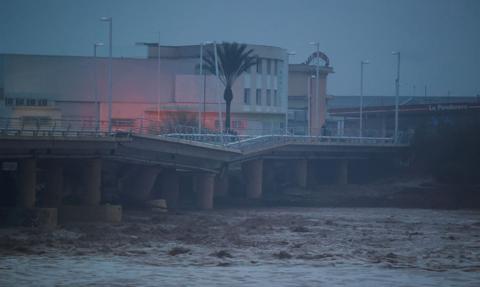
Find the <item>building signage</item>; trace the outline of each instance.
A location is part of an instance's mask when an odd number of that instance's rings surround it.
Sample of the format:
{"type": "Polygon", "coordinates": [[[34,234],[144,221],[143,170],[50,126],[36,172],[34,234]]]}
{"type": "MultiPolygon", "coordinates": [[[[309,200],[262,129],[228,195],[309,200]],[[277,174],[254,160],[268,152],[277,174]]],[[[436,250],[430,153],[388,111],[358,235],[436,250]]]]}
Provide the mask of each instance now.
{"type": "Polygon", "coordinates": [[[319,51],[317,52],[313,52],[304,63],[308,65],[312,63],[314,59],[319,58],[325,62],[325,66],[329,67],[329,59],[327,55],[319,51]]]}
{"type": "Polygon", "coordinates": [[[431,111],[451,111],[462,110],[466,110],[468,109],[468,105],[464,104],[437,104],[433,105],[429,105],[428,110],[431,111]]]}

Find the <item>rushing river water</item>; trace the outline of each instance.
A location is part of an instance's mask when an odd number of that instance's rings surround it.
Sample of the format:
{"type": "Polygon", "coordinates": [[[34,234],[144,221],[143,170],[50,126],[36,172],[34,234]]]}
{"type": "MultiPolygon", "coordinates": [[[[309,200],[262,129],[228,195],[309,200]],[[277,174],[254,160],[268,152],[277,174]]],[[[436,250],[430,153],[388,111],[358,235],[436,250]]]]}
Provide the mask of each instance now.
{"type": "Polygon", "coordinates": [[[74,225],[52,230],[29,230],[9,229],[0,231],[0,286],[238,286],[480,286],[480,213],[475,211],[453,211],[398,209],[275,208],[265,209],[224,210],[209,212],[192,212],[164,217],[140,213],[128,215],[124,223],[117,225],[74,225]]]}

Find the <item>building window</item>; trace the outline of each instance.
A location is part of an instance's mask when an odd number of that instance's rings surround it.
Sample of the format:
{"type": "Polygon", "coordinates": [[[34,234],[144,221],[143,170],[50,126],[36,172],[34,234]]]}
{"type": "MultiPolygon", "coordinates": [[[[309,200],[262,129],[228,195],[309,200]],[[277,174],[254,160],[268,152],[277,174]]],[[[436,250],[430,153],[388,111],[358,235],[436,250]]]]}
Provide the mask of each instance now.
{"type": "Polygon", "coordinates": [[[273,98],[274,106],[279,106],[278,95],[277,90],[274,90],[274,94],[273,98]]]}
{"type": "Polygon", "coordinates": [[[17,98],[15,101],[15,105],[18,106],[24,106],[25,104],[25,100],[22,98],[17,98]]]}
{"type": "Polygon", "coordinates": [[[22,121],[23,125],[28,126],[49,126],[51,123],[51,118],[46,116],[24,116],[26,117],[22,117],[22,121]]]}
{"type": "Polygon", "coordinates": [[[278,75],[278,62],[276,59],[274,62],[274,75],[278,75]]]}
{"type": "Polygon", "coordinates": [[[251,101],[250,100],[250,88],[245,88],[244,91],[244,104],[249,105],[250,105],[251,101]]]}
{"type": "Polygon", "coordinates": [[[133,119],[128,119],[116,118],[111,120],[112,124],[112,126],[119,127],[134,127],[135,125],[135,120],[133,119]]]}
{"type": "Polygon", "coordinates": [[[35,106],[36,104],[36,100],[34,99],[27,99],[26,101],[26,105],[29,106],[35,106]]]}
{"type": "Polygon", "coordinates": [[[271,72],[271,61],[269,58],[267,61],[267,74],[269,74],[270,76],[271,72]]]}
{"type": "Polygon", "coordinates": [[[267,106],[271,106],[271,91],[272,90],[268,89],[266,91],[266,102],[267,106]]]}
{"type": "Polygon", "coordinates": [[[259,74],[263,73],[262,72],[262,61],[259,57],[257,60],[256,71],[259,74]]]}
{"type": "Polygon", "coordinates": [[[39,99],[37,104],[39,105],[37,106],[47,106],[48,102],[47,99],[39,99]]]}
{"type": "Polygon", "coordinates": [[[12,98],[5,98],[5,106],[13,106],[14,104],[14,99],[12,98]]]}
{"type": "Polygon", "coordinates": [[[242,120],[232,120],[232,128],[239,129],[245,128],[244,127],[244,125],[242,120]]]}
{"type": "Polygon", "coordinates": [[[261,105],[262,103],[262,90],[260,89],[256,89],[256,105],[261,105]]]}

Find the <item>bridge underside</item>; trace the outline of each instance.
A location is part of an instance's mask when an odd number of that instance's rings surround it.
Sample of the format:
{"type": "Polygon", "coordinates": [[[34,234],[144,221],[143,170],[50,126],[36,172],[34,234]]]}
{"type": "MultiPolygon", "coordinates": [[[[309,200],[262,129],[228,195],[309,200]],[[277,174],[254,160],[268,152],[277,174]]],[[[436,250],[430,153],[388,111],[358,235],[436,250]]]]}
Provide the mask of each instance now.
{"type": "Polygon", "coordinates": [[[194,199],[192,204],[202,209],[212,209],[214,196],[225,196],[229,191],[228,168],[236,165],[241,168],[246,198],[257,199],[262,197],[263,190],[275,177],[272,162],[291,161],[293,180],[297,186],[304,188],[308,185],[309,174],[316,170],[312,163],[319,160],[333,160],[335,182],[342,185],[348,182],[349,160],[363,160],[373,157],[390,157],[399,151],[398,146],[388,145],[335,144],[292,144],[284,143],[260,147],[227,147],[162,137],[128,135],[123,137],[6,137],[0,138],[0,150],[2,198],[7,209],[3,208],[1,212],[6,221],[25,221],[25,218],[43,218],[46,222],[60,221],[90,220],[121,221],[121,208],[117,205],[126,199],[139,203],[154,199],[165,199],[169,208],[177,208],[180,199],[188,195],[194,199]]]}

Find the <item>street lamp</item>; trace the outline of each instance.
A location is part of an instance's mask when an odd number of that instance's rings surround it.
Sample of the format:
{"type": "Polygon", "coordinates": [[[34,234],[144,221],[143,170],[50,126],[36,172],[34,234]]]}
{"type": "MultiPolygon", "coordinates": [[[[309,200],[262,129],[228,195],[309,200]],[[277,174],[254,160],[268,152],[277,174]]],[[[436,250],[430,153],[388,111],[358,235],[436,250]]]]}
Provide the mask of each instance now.
{"type": "Polygon", "coordinates": [[[308,125],[307,135],[310,136],[311,134],[311,100],[312,84],[312,80],[316,78],[316,76],[314,75],[310,75],[310,76],[308,79],[307,99],[307,127],[308,125]]]}
{"type": "MultiPolygon", "coordinates": [[[[285,106],[285,135],[288,135],[288,90],[287,92],[287,96],[285,106]]],[[[294,51],[291,51],[287,52],[287,76],[288,74],[289,66],[290,56],[292,56],[296,55],[296,52],[294,51]]]]}
{"type": "Polygon", "coordinates": [[[398,141],[398,125],[399,101],[400,71],[400,52],[396,51],[395,51],[391,54],[397,56],[397,73],[395,83],[395,123],[394,138],[394,142],[397,143],[398,141]]]}
{"type": "MultiPolygon", "coordinates": [[[[203,79],[202,80],[203,72],[203,46],[206,45],[213,43],[209,41],[205,41],[200,44],[199,71],[201,85],[201,89],[203,92],[203,105],[205,105],[205,83],[203,79]]],[[[202,134],[202,120],[205,115],[203,113],[203,118],[202,115],[202,97],[201,93],[199,93],[198,112],[198,132],[202,134]]]]}
{"type": "Polygon", "coordinates": [[[315,117],[314,122],[317,122],[318,124],[319,108],[319,77],[319,64],[320,66],[319,51],[320,43],[318,42],[310,42],[310,45],[314,45],[316,48],[316,72],[315,74],[316,78],[315,93],[316,91],[315,98],[315,117]]]}
{"type": "Polygon", "coordinates": [[[363,137],[363,85],[364,71],[364,67],[365,65],[370,63],[369,61],[365,60],[363,61],[361,61],[361,65],[360,82],[360,110],[359,129],[359,136],[362,137],[363,137]]]}
{"type": "Polygon", "coordinates": [[[95,106],[96,112],[95,110],[96,116],[96,129],[98,130],[100,126],[100,103],[98,93],[97,72],[97,48],[101,46],[104,46],[104,43],[100,42],[96,42],[93,46],[93,52],[94,60],[93,58],[94,66],[94,90],[95,106]]]}
{"type": "Polygon", "coordinates": [[[108,88],[108,132],[111,133],[112,127],[112,24],[113,20],[112,17],[102,17],[101,16],[100,21],[104,22],[108,22],[109,26],[109,56],[108,75],[108,79],[109,83],[108,88]]]}
{"type": "MultiPolygon", "coordinates": [[[[218,83],[220,79],[219,76],[218,61],[217,48],[217,44],[215,40],[213,43],[214,48],[215,68],[215,73],[217,78],[216,82],[215,91],[218,104],[218,111],[219,123],[220,133],[223,134],[223,125],[221,104],[220,97],[218,91],[218,83]]],[[[221,138],[223,144],[223,135],[221,138]]]]}

